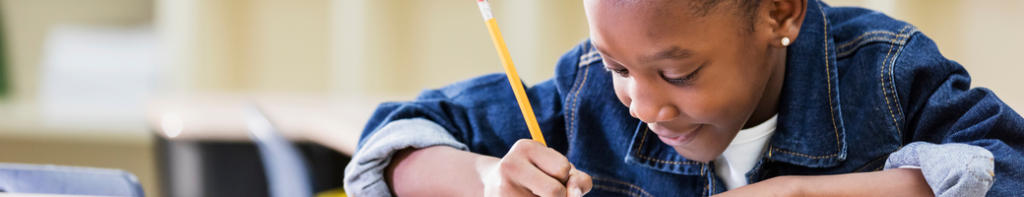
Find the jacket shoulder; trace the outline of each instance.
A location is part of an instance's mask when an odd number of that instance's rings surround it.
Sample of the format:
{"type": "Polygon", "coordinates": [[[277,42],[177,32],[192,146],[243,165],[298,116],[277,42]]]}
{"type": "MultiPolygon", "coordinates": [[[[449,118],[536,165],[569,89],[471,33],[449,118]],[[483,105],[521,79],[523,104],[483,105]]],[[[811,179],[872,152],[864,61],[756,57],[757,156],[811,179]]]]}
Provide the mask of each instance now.
{"type": "Polygon", "coordinates": [[[839,59],[849,58],[857,55],[861,50],[873,45],[882,45],[889,46],[885,49],[891,53],[887,48],[901,47],[906,44],[908,38],[920,32],[916,27],[906,22],[892,18],[880,12],[875,11],[862,8],[850,7],[838,7],[836,8],[827,8],[825,12],[828,25],[833,35],[830,36],[835,47],[836,58],[839,59]]]}

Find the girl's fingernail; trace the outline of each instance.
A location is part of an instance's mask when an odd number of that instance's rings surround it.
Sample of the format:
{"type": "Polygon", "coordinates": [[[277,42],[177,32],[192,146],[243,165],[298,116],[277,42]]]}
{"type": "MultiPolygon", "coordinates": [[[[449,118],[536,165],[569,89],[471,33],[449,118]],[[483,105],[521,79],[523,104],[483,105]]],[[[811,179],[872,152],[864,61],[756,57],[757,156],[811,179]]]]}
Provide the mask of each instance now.
{"type": "Polygon", "coordinates": [[[573,192],[573,195],[571,196],[578,197],[582,197],[583,194],[582,193],[581,189],[577,187],[578,188],[574,188],[572,192],[573,192]]]}

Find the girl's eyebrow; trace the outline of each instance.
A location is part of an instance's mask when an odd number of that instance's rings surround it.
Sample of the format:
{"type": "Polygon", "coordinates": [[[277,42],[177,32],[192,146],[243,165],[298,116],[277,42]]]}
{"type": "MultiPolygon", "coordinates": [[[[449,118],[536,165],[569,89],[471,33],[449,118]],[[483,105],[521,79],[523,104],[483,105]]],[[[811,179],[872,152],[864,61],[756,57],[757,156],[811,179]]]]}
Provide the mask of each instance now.
{"type": "Polygon", "coordinates": [[[688,49],[683,49],[677,46],[672,46],[665,50],[659,52],[647,57],[641,59],[642,62],[652,62],[665,59],[671,59],[676,60],[685,59],[693,56],[694,52],[688,49]]]}
{"type": "Polygon", "coordinates": [[[600,54],[602,59],[606,59],[611,60],[614,62],[617,62],[614,58],[609,55],[601,50],[600,47],[595,44],[594,45],[594,49],[600,54]]]}
{"type": "MultiPolygon", "coordinates": [[[[694,51],[689,49],[684,49],[677,46],[672,46],[670,47],[647,57],[640,58],[641,62],[647,63],[666,59],[679,60],[689,58],[694,55],[694,51]]],[[[606,53],[601,50],[600,47],[594,44],[594,48],[602,55],[604,59],[609,59],[614,61],[615,59],[606,53]]]]}

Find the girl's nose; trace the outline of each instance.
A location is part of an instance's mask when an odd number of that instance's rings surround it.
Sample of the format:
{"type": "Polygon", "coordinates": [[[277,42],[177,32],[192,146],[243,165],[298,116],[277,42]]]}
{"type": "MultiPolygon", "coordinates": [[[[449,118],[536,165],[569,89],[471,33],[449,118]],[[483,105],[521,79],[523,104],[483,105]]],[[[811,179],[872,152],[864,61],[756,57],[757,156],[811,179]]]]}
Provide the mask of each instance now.
{"type": "Polygon", "coordinates": [[[648,123],[652,123],[668,121],[674,119],[679,116],[679,112],[676,108],[671,105],[663,104],[649,104],[638,100],[640,99],[633,99],[629,107],[631,116],[639,119],[644,122],[648,123]]]}

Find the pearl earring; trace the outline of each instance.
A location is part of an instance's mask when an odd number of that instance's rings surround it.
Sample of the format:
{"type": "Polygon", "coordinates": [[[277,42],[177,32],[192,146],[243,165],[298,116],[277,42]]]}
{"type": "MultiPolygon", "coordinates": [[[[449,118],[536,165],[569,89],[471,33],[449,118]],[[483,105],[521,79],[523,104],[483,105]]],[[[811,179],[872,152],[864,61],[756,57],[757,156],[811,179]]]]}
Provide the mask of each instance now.
{"type": "Polygon", "coordinates": [[[781,40],[781,44],[784,46],[788,46],[790,43],[790,39],[787,37],[783,37],[781,40]]]}

